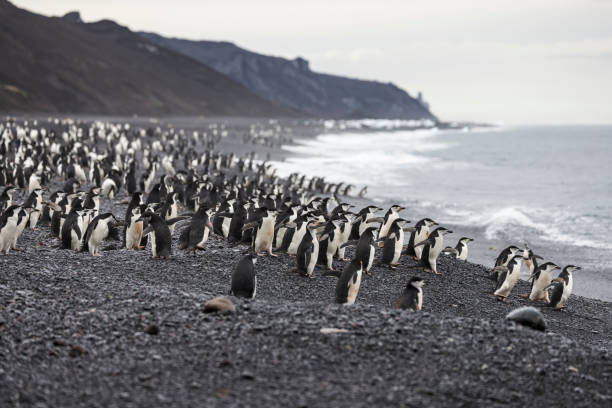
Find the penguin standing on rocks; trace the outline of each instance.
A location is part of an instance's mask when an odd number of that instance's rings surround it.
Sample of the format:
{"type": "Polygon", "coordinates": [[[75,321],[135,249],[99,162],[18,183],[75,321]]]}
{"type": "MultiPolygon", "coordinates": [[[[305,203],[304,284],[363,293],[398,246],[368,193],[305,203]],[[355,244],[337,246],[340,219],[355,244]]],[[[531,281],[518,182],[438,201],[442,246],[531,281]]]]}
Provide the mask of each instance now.
{"type": "Polygon", "coordinates": [[[547,288],[552,288],[549,305],[555,309],[560,310],[565,309],[568,300],[573,290],[573,272],[581,269],[581,267],[571,265],[567,265],[557,278],[553,279],[551,283],[547,288]]]}
{"type": "Polygon", "coordinates": [[[363,272],[363,264],[360,259],[355,258],[345,266],[337,282],[335,294],[336,298],[336,303],[350,305],[354,303],[358,294],[363,272]]]}
{"type": "Polygon", "coordinates": [[[353,221],[352,229],[349,240],[357,240],[362,234],[365,229],[369,227],[367,221],[373,217],[374,217],[374,213],[383,209],[373,205],[369,205],[360,210],[353,221]]]}
{"type": "Polygon", "coordinates": [[[259,209],[261,212],[256,221],[247,224],[243,227],[243,231],[257,227],[254,243],[254,251],[261,256],[265,251],[271,256],[276,257],[277,255],[272,253],[272,247],[274,239],[277,211],[268,209],[265,206],[259,209]]]}
{"type": "Polygon", "coordinates": [[[507,266],[509,262],[513,259],[520,250],[517,246],[511,245],[500,252],[500,253],[496,259],[494,269],[488,277],[493,280],[498,281],[501,273],[505,269],[497,267],[503,266],[507,266]]]}
{"type": "Polygon", "coordinates": [[[513,259],[520,250],[521,249],[513,245],[512,245],[501,251],[501,252],[496,259],[495,263],[495,267],[500,266],[507,266],[509,262],[513,259]]]}
{"type": "Polygon", "coordinates": [[[498,270],[498,276],[496,288],[494,294],[500,301],[504,302],[518,281],[521,267],[521,260],[523,259],[522,255],[515,255],[507,264],[506,266],[502,265],[498,266],[493,270],[498,270]]]}
{"type": "Polygon", "coordinates": [[[117,227],[118,223],[115,217],[110,213],[103,213],[94,218],[90,223],[83,238],[83,244],[82,251],[89,251],[92,256],[100,256],[100,249],[103,241],[110,237],[116,239],[118,238],[118,232],[117,227]]]}
{"type": "Polygon", "coordinates": [[[399,298],[393,303],[393,307],[397,309],[407,309],[415,311],[419,311],[422,309],[423,297],[423,291],[422,289],[425,283],[423,279],[419,277],[414,277],[409,280],[406,286],[399,298]]]}
{"type": "Polygon", "coordinates": [[[17,226],[19,222],[19,213],[20,207],[16,206],[10,206],[3,212],[0,218],[0,253],[8,254],[11,248],[13,241],[17,235],[17,226]]]}
{"type": "Polygon", "coordinates": [[[416,244],[425,240],[429,237],[430,227],[438,225],[436,222],[429,218],[425,218],[420,220],[414,225],[415,231],[411,232],[408,244],[406,250],[406,255],[413,256],[415,260],[421,259],[422,247],[415,247],[415,243],[416,244]]]}
{"type": "Polygon", "coordinates": [[[183,229],[179,241],[180,241],[179,248],[193,250],[194,254],[198,250],[205,250],[204,245],[207,241],[210,233],[213,229],[213,226],[210,220],[212,214],[212,210],[208,209],[205,206],[201,206],[191,219],[189,226],[183,229]]]}
{"type": "Polygon", "coordinates": [[[550,303],[549,294],[547,288],[550,284],[552,280],[552,272],[560,267],[550,261],[537,267],[536,271],[532,274],[530,279],[533,279],[531,292],[529,296],[530,301],[544,300],[546,303],[550,303]]]}
{"type": "MultiPolygon", "coordinates": [[[[389,231],[394,221],[400,217],[399,212],[406,208],[399,205],[394,205],[385,213],[384,220],[381,227],[378,235],[379,239],[386,238],[389,231]]],[[[384,245],[384,240],[382,245],[380,246],[384,245]]]]}
{"type": "Polygon", "coordinates": [[[127,250],[140,249],[144,249],[144,245],[141,245],[141,241],[143,237],[144,224],[140,217],[146,208],[145,204],[144,205],[136,206],[131,209],[129,215],[126,214],[124,238],[125,240],[125,246],[127,250]]]}
{"type": "Polygon", "coordinates": [[[43,209],[43,190],[40,188],[35,188],[30,194],[28,198],[24,204],[24,207],[33,208],[29,218],[29,228],[32,230],[37,230],[37,225],[43,209]]]}
{"type": "Polygon", "coordinates": [[[251,252],[240,260],[234,269],[231,280],[231,286],[229,294],[238,297],[242,297],[250,299],[255,298],[257,286],[257,280],[255,268],[255,265],[257,261],[257,255],[251,252]]]}
{"type": "Polygon", "coordinates": [[[395,269],[397,268],[403,250],[404,238],[404,230],[400,224],[402,222],[410,222],[402,218],[397,218],[392,223],[387,236],[385,239],[380,264],[385,265],[389,265],[390,268],[395,269]]]}
{"type": "Polygon", "coordinates": [[[415,248],[422,246],[423,248],[420,260],[420,264],[424,267],[426,271],[430,271],[436,274],[440,274],[437,270],[437,259],[443,248],[443,242],[444,236],[453,232],[443,227],[439,227],[430,234],[426,240],[415,245],[415,248]]]}
{"type": "Polygon", "coordinates": [[[326,226],[323,232],[324,234],[320,242],[318,261],[319,264],[326,265],[328,270],[333,271],[333,258],[337,251],[340,244],[341,234],[341,228],[343,224],[344,218],[343,216],[336,216],[326,224],[326,226]]]}
{"type": "Polygon", "coordinates": [[[301,275],[311,278],[318,258],[319,246],[319,241],[317,235],[317,229],[320,225],[319,220],[311,220],[306,225],[306,231],[297,250],[296,257],[296,267],[294,271],[301,275]]]}
{"type": "Polygon", "coordinates": [[[463,237],[459,239],[457,245],[453,248],[449,247],[445,248],[443,252],[447,254],[451,253],[455,255],[456,259],[460,259],[461,260],[466,261],[468,256],[468,243],[474,241],[473,238],[463,237]]]}
{"type": "MultiPolygon", "coordinates": [[[[376,248],[377,236],[377,227],[371,226],[365,230],[359,239],[354,257],[354,259],[357,259],[362,262],[363,268],[366,274],[369,274],[373,263],[376,248]]],[[[354,244],[356,241],[350,241],[342,245],[347,246],[354,244]]],[[[370,222],[374,219],[367,221],[370,222]]]]}
{"type": "Polygon", "coordinates": [[[16,228],[16,232],[13,238],[11,245],[11,249],[15,250],[19,250],[17,247],[17,241],[20,236],[25,228],[29,220],[29,216],[34,209],[30,207],[26,207],[20,206],[18,213],[18,220],[16,228]]]}
{"type": "Polygon", "coordinates": [[[152,256],[155,258],[160,257],[158,258],[170,259],[172,252],[171,243],[172,245],[172,235],[169,226],[190,217],[185,216],[180,216],[169,220],[165,220],[157,214],[149,211],[146,211],[139,219],[148,223],[148,225],[143,232],[143,236],[150,235],[152,256]]]}

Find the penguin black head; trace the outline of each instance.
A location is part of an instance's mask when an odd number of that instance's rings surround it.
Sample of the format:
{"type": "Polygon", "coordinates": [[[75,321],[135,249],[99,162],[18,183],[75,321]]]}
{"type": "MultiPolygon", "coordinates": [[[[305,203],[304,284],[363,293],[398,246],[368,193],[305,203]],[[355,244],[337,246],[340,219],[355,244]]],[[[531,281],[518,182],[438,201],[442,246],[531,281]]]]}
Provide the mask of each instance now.
{"type": "Polygon", "coordinates": [[[437,236],[442,236],[453,233],[453,231],[449,230],[444,227],[440,227],[435,230],[434,231],[432,234],[434,237],[437,236]]]}
{"type": "Polygon", "coordinates": [[[582,269],[581,267],[572,265],[568,265],[564,268],[564,272],[565,271],[572,273],[574,272],[582,269]]]}
{"type": "Polygon", "coordinates": [[[463,237],[459,239],[459,241],[466,244],[470,242],[474,241],[474,239],[467,237],[463,237]]]}
{"type": "Polygon", "coordinates": [[[547,262],[539,266],[539,268],[543,271],[552,271],[557,269],[561,269],[560,267],[555,264],[551,262],[547,262]]]}
{"type": "Polygon", "coordinates": [[[400,212],[400,211],[405,209],[406,208],[396,204],[391,206],[391,210],[395,212],[400,212]]]}
{"type": "Polygon", "coordinates": [[[425,285],[425,281],[421,278],[417,276],[413,277],[412,277],[407,284],[407,288],[413,287],[419,289],[420,289],[425,285]]]}

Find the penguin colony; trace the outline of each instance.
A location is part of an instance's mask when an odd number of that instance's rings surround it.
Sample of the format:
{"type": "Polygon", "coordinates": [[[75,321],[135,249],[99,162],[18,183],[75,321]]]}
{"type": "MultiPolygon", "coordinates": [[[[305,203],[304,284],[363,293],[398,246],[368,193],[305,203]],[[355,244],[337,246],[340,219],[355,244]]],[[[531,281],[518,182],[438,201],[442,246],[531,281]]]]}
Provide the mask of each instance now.
{"type": "MultiPolygon", "coordinates": [[[[426,217],[413,225],[399,213],[406,209],[399,205],[392,205],[381,218],[375,215],[384,209],[371,205],[356,211],[354,206],[338,199],[353,192],[354,185],[327,183],[324,178],[292,174],[286,179],[279,178],[269,163],[256,161],[254,153],[245,157],[214,152],[215,146],[227,132],[222,125],[211,124],[206,131],[188,134],[182,130],[133,128],[129,125],[98,122],[78,124],[70,120],[60,121],[56,119],[44,126],[35,121],[19,123],[8,121],[0,125],[0,252],[5,255],[17,249],[18,239],[25,229],[37,230],[43,225],[58,239],[59,247],[66,250],[89,252],[93,256],[101,256],[104,251],[121,248],[131,251],[150,249],[153,258],[172,259],[172,234],[179,234],[179,249],[196,253],[205,250],[208,239],[213,235],[226,240],[232,245],[247,244],[248,252],[235,266],[230,284],[230,295],[253,299],[257,291],[256,263],[258,256],[277,256],[275,252],[284,252],[295,258],[293,272],[311,279],[317,266],[326,270],[322,275],[336,277],[335,302],[351,305],[356,301],[364,273],[369,275],[374,264],[397,268],[401,256],[410,256],[417,260],[422,271],[438,274],[437,261],[441,253],[466,261],[471,238],[461,237],[455,247],[444,247],[444,237],[453,232],[426,217]],[[128,197],[126,214],[101,213],[100,200],[115,200],[124,190],[128,197]],[[333,258],[345,262],[343,270],[333,270],[333,258]],[[60,182],[61,188],[49,192],[46,186],[60,182]],[[348,247],[355,247],[352,258],[348,259],[345,252],[348,247]],[[106,241],[119,242],[110,247],[106,241]]],[[[539,257],[526,244],[524,250],[511,246],[503,250],[495,261],[492,277],[496,282],[493,294],[504,302],[516,284],[523,262],[530,271],[531,293],[522,295],[533,302],[542,301],[556,309],[564,309],[573,287],[573,275],[580,267],[568,264],[556,278],[551,274],[560,267],[551,262],[538,264],[539,257]]],[[[389,299],[392,307],[414,310],[422,309],[424,278],[407,275],[407,283],[397,299],[389,299]]],[[[243,140],[259,143],[263,130],[252,127],[243,140]]],[[[365,195],[365,186],[358,195],[365,195]]]]}

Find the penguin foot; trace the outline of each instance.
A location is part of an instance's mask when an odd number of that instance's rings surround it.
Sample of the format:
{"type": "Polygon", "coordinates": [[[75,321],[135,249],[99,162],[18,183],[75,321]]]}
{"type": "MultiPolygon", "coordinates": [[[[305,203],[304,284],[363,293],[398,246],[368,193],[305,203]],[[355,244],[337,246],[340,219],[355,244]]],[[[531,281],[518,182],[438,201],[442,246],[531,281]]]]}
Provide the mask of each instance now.
{"type": "Polygon", "coordinates": [[[501,296],[497,296],[497,300],[501,302],[505,302],[504,303],[506,302],[506,297],[501,296]]]}
{"type": "Polygon", "coordinates": [[[278,257],[278,254],[275,254],[270,251],[269,253],[268,251],[268,255],[274,257],[278,257]]]}
{"type": "Polygon", "coordinates": [[[136,248],[140,250],[146,249],[145,248],[145,246],[138,245],[136,248]]]}
{"type": "Polygon", "coordinates": [[[339,260],[343,262],[347,262],[350,260],[347,258],[340,258],[339,260]]]}
{"type": "Polygon", "coordinates": [[[263,253],[257,252],[257,256],[265,256],[265,253],[263,253]]]}
{"type": "Polygon", "coordinates": [[[99,257],[102,255],[99,253],[95,253],[93,254],[92,255],[92,256],[99,257]]]}
{"type": "Polygon", "coordinates": [[[12,247],[11,249],[15,251],[20,251],[22,250],[16,247],[12,247]]]}
{"type": "Polygon", "coordinates": [[[389,268],[394,270],[397,269],[398,265],[399,264],[391,265],[390,263],[389,268]]]}
{"type": "Polygon", "coordinates": [[[39,231],[40,229],[36,227],[32,228],[30,228],[30,230],[35,231],[39,231]]]}

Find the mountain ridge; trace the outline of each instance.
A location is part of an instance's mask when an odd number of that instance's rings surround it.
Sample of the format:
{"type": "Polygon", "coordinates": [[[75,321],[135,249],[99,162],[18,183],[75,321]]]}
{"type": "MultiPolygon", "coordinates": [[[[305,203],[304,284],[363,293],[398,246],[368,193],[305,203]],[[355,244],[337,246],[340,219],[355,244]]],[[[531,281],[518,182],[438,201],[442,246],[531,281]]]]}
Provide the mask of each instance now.
{"type": "Polygon", "coordinates": [[[139,32],[141,36],[156,44],[189,56],[236,80],[264,99],[287,106],[313,116],[340,118],[383,118],[406,119],[437,119],[422,103],[394,84],[360,79],[349,78],[338,75],[319,73],[311,70],[308,61],[300,57],[291,60],[281,57],[260,54],[240,47],[232,42],[224,41],[188,40],[172,37],[165,37],[155,33],[139,32]]]}
{"type": "Polygon", "coordinates": [[[294,111],[262,99],[237,82],[213,69],[175,51],[155,45],[123,26],[111,20],[102,20],[91,23],[82,23],[79,14],[72,11],[66,18],[42,16],[17,7],[5,0],[0,0],[0,54],[11,63],[0,64],[0,112],[44,112],[125,115],[183,115],[289,117],[303,116],[294,111]]]}

